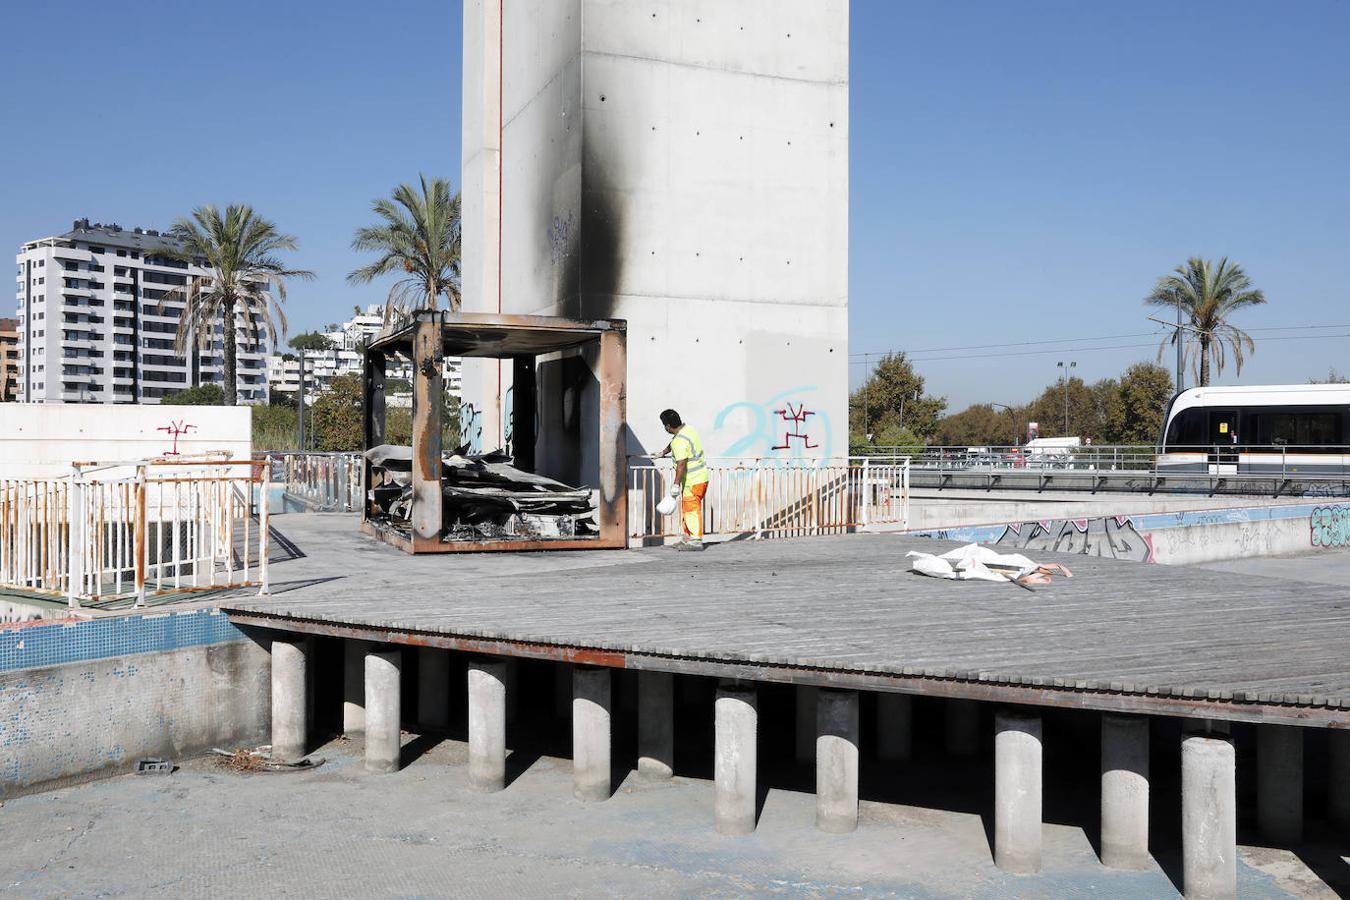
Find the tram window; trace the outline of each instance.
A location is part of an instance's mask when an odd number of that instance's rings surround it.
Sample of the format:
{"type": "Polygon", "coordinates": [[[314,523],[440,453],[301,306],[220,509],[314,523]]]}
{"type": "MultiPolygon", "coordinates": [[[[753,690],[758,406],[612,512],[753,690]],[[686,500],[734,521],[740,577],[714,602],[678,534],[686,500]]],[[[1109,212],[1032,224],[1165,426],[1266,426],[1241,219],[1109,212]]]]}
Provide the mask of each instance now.
{"type": "Polygon", "coordinates": [[[1337,412],[1307,412],[1290,410],[1255,413],[1255,443],[1263,445],[1301,446],[1305,447],[1337,445],[1342,443],[1341,413],[1337,412]]]}
{"type": "Polygon", "coordinates": [[[1181,411],[1174,417],[1169,426],[1166,441],[1169,447],[1193,445],[1200,446],[1207,444],[1207,409],[1193,408],[1181,411]]]}

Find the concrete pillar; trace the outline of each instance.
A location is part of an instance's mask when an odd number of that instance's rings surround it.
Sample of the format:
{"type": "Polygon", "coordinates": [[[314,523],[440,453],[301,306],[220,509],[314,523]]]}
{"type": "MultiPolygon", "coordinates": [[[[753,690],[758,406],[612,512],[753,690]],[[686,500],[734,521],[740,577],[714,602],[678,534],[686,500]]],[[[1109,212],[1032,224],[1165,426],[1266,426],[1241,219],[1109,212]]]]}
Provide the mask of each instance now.
{"type": "Polygon", "coordinates": [[[308,697],[306,672],[309,666],[310,644],[306,637],[289,634],[279,634],[273,638],[271,645],[272,754],[274,758],[286,762],[293,762],[305,757],[307,750],[307,717],[308,697]]]}
{"type": "Polygon", "coordinates": [[[400,766],[401,740],[401,683],[402,647],[374,645],[366,653],[365,676],[366,707],[365,762],[367,770],[374,772],[397,772],[400,766]]]}
{"type": "Polygon", "coordinates": [[[638,675],[638,771],[641,776],[653,779],[667,779],[673,777],[674,745],[674,676],[669,673],[640,671],[638,675]]]}
{"type": "Polygon", "coordinates": [[[1269,840],[1286,845],[1299,844],[1303,835],[1303,730],[1299,726],[1262,724],[1257,726],[1257,812],[1260,831],[1269,840]]]}
{"type": "Polygon", "coordinates": [[[912,753],[912,697],[906,694],[878,693],[877,698],[876,737],[878,759],[889,762],[910,760],[912,753]]]}
{"type": "Polygon", "coordinates": [[[611,761],[611,727],[612,673],[608,667],[577,666],[574,670],[573,729],[573,756],[574,794],[578,799],[592,801],[608,799],[612,792],[611,761]]]}
{"type": "Polygon", "coordinates": [[[502,790],[505,786],[506,688],[506,663],[501,660],[474,660],[468,670],[469,777],[471,788],[485,792],[502,790]]]}
{"type": "Polygon", "coordinates": [[[997,866],[1005,871],[1018,874],[1034,873],[1040,869],[1042,842],[1042,728],[1039,715],[1020,711],[1002,710],[995,715],[995,740],[994,855],[997,866]]]}
{"type": "Polygon", "coordinates": [[[1331,729],[1328,734],[1330,758],[1328,810],[1329,817],[1333,823],[1350,830],[1350,731],[1335,729],[1331,729]]]}
{"type": "Polygon", "coordinates": [[[818,695],[818,733],[816,751],[816,825],[820,830],[831,833],[847,833],[856,830],[858,817],[859,751],[859,727],[858,696],[856,691],[821,689],[818,695]]]}
{"type": "Polygon", "coordinates": [[[812,686],[796,686],[795,691],[796,712],[795,717],[795,754],[797,762],[801,764],[811,764],[815,758],[815,746],[817,734],[817,713],[819,688],[812,686]]]}
{"type": "Polygon", "coordinates": [[[451,659],[449,651],[440,648],[420,647],[418,651],[418,723],[425,730],[440,732],[448,730],[450,722],[450,667],[451,659]]]}
{"type": "Polygon", "coordinates": [[[977,701],[962,699],[946,701],[944,726],[945,736],[945,744],[948,755],[958,759],[970,760],[977,757],[979,745],[979,706],[977,701]]]}
{"type": "Polygon", "coordinates": [[[755,687],[734,682],[724,682],[717,690],[715,706],[715,827],[720,834],[739,835],[753,833],[756,824],[757,788],[757,701],[755,687]]]}
{"type": "Polygon", "coordinates": [[[349,736],[365,733],[365,657],[369,644],[365,641],[349,639],[344,641],[343,702],[343,733],[349,736]]]}
{"type": "Polygon", "coordinates": [[[1150,864],[1149,845],[1149,720],[1141,716],[1102,714],[1101,720],[1101,856],[1103,864],[1110,868],[1136,870],[1148,868],[1150,864]]]}
{"type": "Polygon", "coordinates": [[[1212,732],[1188,732],[1182,740],[1182,835],[1184,896],[1193,900],[1236,897],[1236,769],[1234,745],[1230,736],[1212,732]]]}

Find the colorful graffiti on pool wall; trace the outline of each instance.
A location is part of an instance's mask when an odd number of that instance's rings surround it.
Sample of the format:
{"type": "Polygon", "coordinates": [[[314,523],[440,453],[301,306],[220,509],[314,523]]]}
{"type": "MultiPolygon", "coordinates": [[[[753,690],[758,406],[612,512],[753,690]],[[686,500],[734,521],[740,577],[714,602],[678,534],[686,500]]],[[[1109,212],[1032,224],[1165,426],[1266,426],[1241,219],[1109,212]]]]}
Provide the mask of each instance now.
{"type": "Polygon", "coordinates": [[[1008,525],[997,541],[993,542],[996,546],[1034,551],[1049,551],[1146,562],[1154,562],[1154,553],[1150,537],[1137,531],[1129,517],[1115,516],[1090,519],[1063,519],[1013,524],[1008,525]]]}
{"type": "Polygon", "coordinates": [[[828,413],[812,407],[809,395],[816,394],[817,388],[813,385],[802,385],[780,392],[760,402],[745,400],[726,405],[715,416],[706,446],[710,456],[733,457],[829,457],[832,451],[831,424],[828,413]]]}
{"type": "Polygon", "coordinates": [[[1312,547],[1341,548],[1350,546],[1350,506],[1316,506],[1310,515],[1310,539],[1312,547]]]}

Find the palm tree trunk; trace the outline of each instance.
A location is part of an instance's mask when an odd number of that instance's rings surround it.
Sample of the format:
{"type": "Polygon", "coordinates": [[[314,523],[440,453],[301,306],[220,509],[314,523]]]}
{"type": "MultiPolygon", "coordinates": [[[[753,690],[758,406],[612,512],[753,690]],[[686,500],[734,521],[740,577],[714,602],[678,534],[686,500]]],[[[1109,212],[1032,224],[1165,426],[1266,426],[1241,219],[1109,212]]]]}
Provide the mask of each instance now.
{"type": "Polygon", "coordinates": [[[1210,370],[1210,341],[1207,335],[1202,335],[1200,339],[1200,363],[1199,386],[1204,387],[1209,386],[1210,370]]]}
{"type": "Polygon", "coordinates": [[[237,402],[237,356],[235,318],[236,299],[230,298],[225,305],[223,328],[224,369],[223,388],[225,406],[235,406],[237,402]]]}

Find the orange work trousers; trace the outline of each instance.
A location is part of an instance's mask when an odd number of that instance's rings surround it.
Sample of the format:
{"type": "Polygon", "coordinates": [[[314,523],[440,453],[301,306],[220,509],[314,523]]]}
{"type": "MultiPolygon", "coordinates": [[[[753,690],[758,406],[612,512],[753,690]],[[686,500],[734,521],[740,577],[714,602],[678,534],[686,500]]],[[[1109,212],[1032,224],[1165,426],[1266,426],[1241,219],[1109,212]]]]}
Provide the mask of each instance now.
{"type": "Polygon", "coordinates": [[[682,523],[684,536],[688,540],[701,541],[704,533],[702,504],[708,488],[708,481],[698,484],[685,486],[681,501],[682,523]]]}

